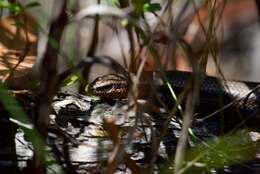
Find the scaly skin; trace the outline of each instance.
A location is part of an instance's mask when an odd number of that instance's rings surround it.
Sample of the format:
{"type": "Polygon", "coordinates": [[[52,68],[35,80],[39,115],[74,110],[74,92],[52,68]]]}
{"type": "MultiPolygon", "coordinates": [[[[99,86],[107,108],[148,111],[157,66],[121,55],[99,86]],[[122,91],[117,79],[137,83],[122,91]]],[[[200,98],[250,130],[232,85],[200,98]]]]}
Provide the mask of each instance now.
{"type": "Polygon", "coordinates": [[[106,99],[119,99],[126,98],[128,93],[128,89],[129,87],[127,80],[121,75],[114,74],[111,74],[107,75],[101,76],[97,78],[91,83],[86,87],[86,92],[89,94],[95,95],[106,99]]]}
{"type": "MultiPolygon", "coordinates": [[[[200,105],[211,106],[217,106],[221,107],[231,102],[236,101],[234,103],[235,107],[236,107],[243,111],[252,111],[258,108],[260,94],[259,90],[254,91],[252,94],[248,95],[252,89],[259,85],[258,83],[247,82],[237,81],[224,81],[214,77],[207,76],[201,81],[200,92],[200,97],[199,99],[200,105]]],[[[86,89],[87,93],[98,96],[105,99],[121,99],[127,97],[130,86],[128,81],[123,75],[119,74],[110,74],[96,78],[86,89]]],[[[182,91],[191,77],[191,73],[178,71],[167,71],[166,76],[177,95],[182,91]]],[[[154,85],[157,89],[159,95],[161,95],[165,102],[172,102],[168,87],[160,83],[158,79],[153,79],[154,85]]],[[[140,95],[139,98],[146,98],[151,95],[150,91],[151,87],[148,82],[142,82],[139,86],[139,91],[140,95]]],[[[154,77],[153,74],[148,72],[148,77],[152,79],[154,77]]]]}

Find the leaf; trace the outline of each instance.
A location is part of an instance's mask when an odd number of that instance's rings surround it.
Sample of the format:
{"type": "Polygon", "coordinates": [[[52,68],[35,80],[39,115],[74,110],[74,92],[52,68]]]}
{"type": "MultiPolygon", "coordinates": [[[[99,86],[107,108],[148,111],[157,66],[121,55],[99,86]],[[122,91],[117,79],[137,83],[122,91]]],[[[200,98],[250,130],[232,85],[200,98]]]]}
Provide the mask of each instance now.
{"type": "Polygon", "coordinates": [[[124,28],[125,27],[129,24],[129,20],[127,19],[123,19],[121,20],[121,24],[124,28]]]}
{"type": "Polygon", "coordinates": [[[113,6],[118,7],[120,6],[119,0],[111,0],[113,6]]]}
{"type": "Polygon", "coordinates": [[[1,0],[0,3],[0,8],[9,8],[11,4],[6,0],[1,0]]]}
{"type": "Polygon", "coordinates": [[[40,3],[36,1],[34,1],[27,3],[25,6],[25,8],[29,8],[36,7],[42,5],[40,3]]]}
{"type": "Polygon", "coordinates": [[[65,81],[65,86],[69,86],[74,84],[75,83],[79,80],[79,75],[72,75],[69,79],[65,81]]]}
{"type": "MultiPolygon", "coordinates": [[[[46,159],[47,158],[52,160],[52,164],[57,164],[58,166],[58,163],[50,152],[45,151],[45,143],[38,131],[32,125],[31,119],[28,116],[18,101],[10,92],[6,85],[2,83],[0,83],[0,102],[4,107],[9,114],[10,116],[9,120],[18,125],[22,129],[26,136],[29,141],[33,144],[33,148],[39,157],[42,161],[47,162],[46,159]]],[[[62,170],[60,173],[64,173],[62,170]]]]}
{"type": "Polygon", "coordinates": [[[11,5],[11,8],[9,8],[10,10],[11,11],[17,15],[21,13],[23,10],[22,6],[19,5],[19,4],[18,4],[11,5]]]}
{"type": "Polygon", "coordinates": [[[238,164],[242,162],[247,161],[254,159],[257,150],[257,146],[256,145],[250,138],[248,132],[244,131],[241,131],[234,134],[226,135],[228,136],[221,137],[212,141],[207,142],[207,144],[202,144],[192,149],[188,152],[187,157],[188,161],[193,161],[196,157],[200,156],[198,162],[205,165],[209,169],[223,168],[230,165],[238,164]]]}
{"type": "Polygon", "coordinates": [[[9,2],[5,0],[3,1],[4,0],[0,1],[0,9],[7,9],[14,13],[16,15],[22,12],[22,6],[18,3],[9,3],[9,2]]]}
{"type": "Polygon", "coordinates": [[[145,3],[143,6],[143,11],[146,12],[155,12],[161,10],[161,5],[158,3],[145,3]]]}
{"type": "Polygon", "coordinates": [[[143,13],[143,8],[146,3],[149,3],[149,1],[145,0],[133,0],[132,2],[134,7],[137,14],[139,15],[143,13]]]}
{"type": "Polygon", "coordinates": [[[21,121],[19,122],[24,122],[26,124],[30,124],[30,120],[28,119],[27,115],[24,111],[22,107],[21,107],[16,99],[9,93],[8,89],[4,84],[0,83],[0,101],[4,106],[6,109],[14,119],[21,121]]]}

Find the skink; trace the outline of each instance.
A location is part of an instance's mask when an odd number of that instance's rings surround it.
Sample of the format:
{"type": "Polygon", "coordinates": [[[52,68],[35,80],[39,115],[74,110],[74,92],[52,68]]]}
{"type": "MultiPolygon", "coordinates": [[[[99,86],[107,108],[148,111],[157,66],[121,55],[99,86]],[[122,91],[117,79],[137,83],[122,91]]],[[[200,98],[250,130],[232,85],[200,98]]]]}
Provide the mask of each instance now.
{"type": "MultiPolygon", "coordinates": [[[[219,114],[220,113],[227,110],[232,112],[227,113],[238,112],[248,115],[253,113],[259,109],[260,97],[260,92],[259,88],[260,83],[237,81],[227,81],[221,80],[215,77],[204,76],[201,81],[199,98],[197,107],[197,111],[201,117],[214,113],[219,110],[219,114]]],[[[92,91],[93,94],[107,99],[118,98],[126,98],[130,87],[129,83],[126,78],[120,75],[112,74],[99,77],[90,84],[88,90],[92,91]]],[[[190,79],[192,74],[188,72],[176,71],[167,71],[166,76],[173,89],[177,96],[178,96],[187,84],[190,79]]],[[[154,73],[150,72],[145,74],[148,75],[148,79],[153,80],[153,84],[156,89],[157,94],[161,96],[162,100],[170,107],[173,106],[174,102],[169,91],[168,87],[159,82],[161,78],[154,78],[154,73]]],[[[151,94],[151,86],[148,82],[149,80],[144,81],[142,80],[139,85],[139,89],[140,93],[139,97],[144,98],[148,98],[151,94]]]]}

